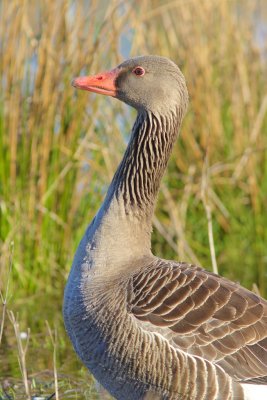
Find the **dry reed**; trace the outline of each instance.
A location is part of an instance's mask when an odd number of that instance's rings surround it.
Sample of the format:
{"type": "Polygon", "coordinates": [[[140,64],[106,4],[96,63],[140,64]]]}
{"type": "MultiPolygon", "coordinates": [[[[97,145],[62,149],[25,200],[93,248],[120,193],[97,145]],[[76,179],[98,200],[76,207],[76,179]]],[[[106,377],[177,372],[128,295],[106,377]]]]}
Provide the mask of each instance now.
{"type": "Polygon", "coordinates": [[[12,270],[13,256],[14,248],[14,244],[15,243],[11,242],[10,247],[10,253],[9,266],[7,274],[5,292],[5,294],[4,294],[0,288],[0,297],[2,305],[2,314],[0,326],[0,346],[1,346],[4,329],[5,323],[6,314],[7,310],[7,306],[9,298],[9,293],[10,283],[12,270]]]}
{"type": "MultiPolygon", "coordinates": [[[[115,65],[128,56],[152,53],[170,57],[180,66],[186,78],[190,95],[190,106],[163,182],[154,221],[153,248],[156,255],[196,263],[215,270],[217,262],[219,273],[267,296],[267,218],[266,214],[267,184],[267,71],[266,61],[267,43],[259,37],[258,31],[267,20],[266,1],[181,0],[136,2],[132,1],[70,1],[64,0],[31,2],[26,0],[1,0],[0,5],[0,289],[4,294],[10,254],[10,243],[14,242],[12,279],[13,299],[12,310],[30,294],[62,297],[63,289],[75,249],[87,225],[93,217],[101,202],[124,149],[135,114],[117,101],[74,91],[70,83],[73,77],[81,74],[98,72],[115,65]],[[209,163],[205,165],[207,154],[209,163]]],[[[6,304],[6,296],[2,295],[2,304],[6,304]]],[[[1,336],[5,326],[2,318],[1,336]]]]}
{"type": "Polygon", "coordinates": [[[164,184],[157,213],[156,226],[172,248],[168,249],[155,231],[154,245],[159,255],[183,258],[209,266],[208,251],[204,249],[208,242],[205,207],[201,207],[202,170],[207,146],[209,147],[209,207],[213,215],[214,238],[220,271],[229,275],[233,279],[242,279],[245,285],[257,284],[263,294],[266,289],[266,262],[262,247],[267,233],[263,231],[261,216],[264,209],[265,184],[266,174],[266,122],[266,66],[261,59],[266,49],[258,47],[251,17],[257,6],[246,0],[241,9],[238,1],[229,2],[189,0],[186,4],[178,0],[163,4],[152,0],[142,4],[113,1],[101,7],[98,2],[70,2],[64,1],[31,3],[15,0],[11,2],[3,1],[0,26],[1,54],[0,70],[2,91],[0,99],[1,131],[0,147],[2,154],[0,163],[1,189],[1,265],[7,265],[9,242],[15,241],[14,265],[15,283],[30,292],[37,288],[52,292],[52,281],[60,292],[78,240],[103,198],[104,189],[110,180],[123,151],[125,137],[130,130],[129,111],[123,117],[122,106],[116,103],[109,107],[109,100],[74,92],[70,84],[72,77],[86,71],[99,71],[117,63],[123,58],[120,54],[158,53],[169,57],[180,64],[187,79],[191,101],[191,106],[183,127],[180,142],[176,147],[164,184]],[[240,252],[249,251],[257,261],[256,270],[252,271],[253,261],[250,256],[245,267],[249,271],[244,275],[240,265],[232,275],[232,264],[238,263],[240,256],[229,247],[234,235],[235,248],[240,247],[240,252]],[[250,231],[247,245],[241,237],[247,233],[237,221],[243,217],[238,215],[238,210],[249,217],[250,231]],[[149,31],[149,41],[144,33],[149,31]],[[252,237],[257,243],[251,243],[252,237]]]}
{"type": "Polygon", "coordinates": [[[59,400],[59,389],[58,380],[57,361],[57,343],[58,339],[57,338],[57,330],[55,329],[54,335],[53,333],[50,326],[48,321],[46,321],[47,328],[53,347],[53,368],[54,376],[55,394],[55,399],[58,400],[59,400]]]}
{"type": "Polygon", "coordinates": [[[26,344],[24,345],[23,346],[19,321],[18,320],[18,316],[15,317],[14,313],[12,311],[8,311],[8,315],[11,323],[14,329],[16,340],[17,340],[18,358],[19,365],[23,380],[24,385],[25,393],[27,400],[31,400],[31,396],[30,387],[28,379],[28,375],[26,361],[26,357],[29,343],[30,333],[30,329],[27,330],[26,344]]]}

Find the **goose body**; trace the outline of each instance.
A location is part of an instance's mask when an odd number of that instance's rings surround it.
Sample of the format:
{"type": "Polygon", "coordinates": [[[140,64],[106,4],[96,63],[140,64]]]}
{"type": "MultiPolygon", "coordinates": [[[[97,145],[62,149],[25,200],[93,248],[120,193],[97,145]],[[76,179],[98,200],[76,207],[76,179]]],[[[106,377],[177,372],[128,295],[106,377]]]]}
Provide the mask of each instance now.
{"type": "Polygon", "coordinates": [[[67,332],[78,355],[94,376],[117,400],[136,400],[151,399],[160,400],[267,399],[267,302],[239,285],[196,266],[157,258],[151,253],[151,235],[153,211],[160,182],[187,107],[188,97],[184,78],[177,66],[168,59],[155,56],[146,56],[128,60],[111,71],[91,77],[76,78],[73,83],[76,87],[115,97],[136,108],[138,113],[124,157],[115,174],[103,204],[87,229],[76,253],[66,287],[64,299],[64,319],[67,332]]]}

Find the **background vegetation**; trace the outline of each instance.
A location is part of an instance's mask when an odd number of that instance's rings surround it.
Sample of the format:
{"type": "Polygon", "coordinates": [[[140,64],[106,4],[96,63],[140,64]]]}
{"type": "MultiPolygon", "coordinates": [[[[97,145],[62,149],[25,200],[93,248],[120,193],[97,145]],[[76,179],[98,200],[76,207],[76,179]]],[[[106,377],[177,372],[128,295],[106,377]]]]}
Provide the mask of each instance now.
{"type": "Polygon", "coordinates": [[[265,1],[235,0],[152,0],[142,1],[0,0],[0,288],[4,302],[9,275],[10,283],[6,306],[2,304],[2,342],[0,346],[0,398],[25,398],[29,381],[28,393],[58,393],[60,398],[97,398],[86,371],[76,358],[64,332],[61,314],[63,290],[77,244],[102,201],[109,183],[123,153],[135,115],[134,111],[115,100],[75,91],[70,84],[72,77],[82,74],[99,72],[114,66],[131,55],[158,54],[169,57],[180,66],[186,78],[190,95],[190,107],[182,128],[181,136],[174,150],[161,190],[154,225],[153,248],[156,255],[200,264],[208,269],[212,269],[211,251],[215,250],[219,273],[267,297],[267,57],[267,7],[265,1]],[[21,330],[29,338],[23,373],[23,336],[21,330]],[[18,311],[20,316],[12,318],[11,310],[18,311]],[[18,353],[20,360],[20,369],[16,357],[18,353]],[[18,323],[20,331],[13,331],[18,323]],[[26,333],[29,326],[33,334],[26,333]],[[12,273],[7,274],[12,263],[12,273]]]}

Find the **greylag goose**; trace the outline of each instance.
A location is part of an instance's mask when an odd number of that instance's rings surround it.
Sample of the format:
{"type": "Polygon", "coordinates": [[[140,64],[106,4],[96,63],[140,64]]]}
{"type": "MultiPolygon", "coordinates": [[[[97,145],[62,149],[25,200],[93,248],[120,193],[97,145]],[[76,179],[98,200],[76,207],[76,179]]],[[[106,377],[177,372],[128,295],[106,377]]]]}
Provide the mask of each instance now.
{"type": "Polygon", "coordinates": [[[64,319],[67,332],[77,354],[94,376],[115,399],[128,400],[155,399],[170,400],[187,399],[198,400],[267,398],[257,393],[257,388],[266,389],[267,381],[267,301],[238,284],[188,263],[164,260],[153,255],[151,251],[152,217],[160,182],[187,108],[188,96],[185,80],[179,68],[171,60],[157,56],[142,56],[125,61],[113,70],[93,76],[76,78],[73,82],[74,87],[114,97],[137,109],[137,116],[126,151],[110,185],[104,202],[86,231],[76,253],[65,290],[64,301],[64,319]]]}

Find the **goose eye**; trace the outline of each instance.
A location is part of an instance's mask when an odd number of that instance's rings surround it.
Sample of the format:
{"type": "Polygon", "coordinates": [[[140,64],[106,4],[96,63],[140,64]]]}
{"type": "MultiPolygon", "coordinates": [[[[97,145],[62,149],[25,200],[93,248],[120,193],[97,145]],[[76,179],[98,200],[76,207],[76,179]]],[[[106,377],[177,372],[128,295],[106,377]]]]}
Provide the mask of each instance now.
{"type": "Polygon", "coordinates": [[[140,67],[135,67],[132,72],[136,75],[138,76],[142,76],[146,73],[145,72],[144,68],[140,67]]]}

